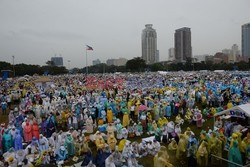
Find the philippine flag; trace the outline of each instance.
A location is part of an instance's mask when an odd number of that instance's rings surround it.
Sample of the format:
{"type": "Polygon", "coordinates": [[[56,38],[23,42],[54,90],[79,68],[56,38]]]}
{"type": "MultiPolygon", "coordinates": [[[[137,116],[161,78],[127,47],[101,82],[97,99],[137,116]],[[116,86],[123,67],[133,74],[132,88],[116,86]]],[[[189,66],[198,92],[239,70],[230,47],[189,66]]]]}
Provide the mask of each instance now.
{"type": "Polygon", "coordinates": [[[94,49],[90,46],[86,45],[86,50],[92,50],[94,49]]]}

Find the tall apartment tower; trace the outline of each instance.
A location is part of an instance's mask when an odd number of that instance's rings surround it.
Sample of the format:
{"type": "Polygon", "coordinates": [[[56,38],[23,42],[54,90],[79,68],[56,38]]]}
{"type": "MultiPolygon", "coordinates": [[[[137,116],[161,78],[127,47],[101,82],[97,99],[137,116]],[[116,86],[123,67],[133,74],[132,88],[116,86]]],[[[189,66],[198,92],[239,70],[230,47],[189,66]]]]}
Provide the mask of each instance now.
{"type": "Polygon", "coordinates": [[[250,23],[242,25],[242,56],[246,57],[250,57],[250,23]]]}
{"type": "Polygon", "coordinates": [[[240,55],[240,51],[238,45],[236,44],[235,43],[232,47],[231,52],[229,59],[230,62],[236,62],[237,55],[238,57],[240,55]]]}
{"type": "Polygon", "coordinates": [[[151,27],[154,25],[150,24],[146,24],[145,27],[146,27],[142,32],[142,59],[144,59],[147,65],[148,64],[152,64],[157,62],[157,57],[156,59],[157,53],[157,35],[156,30],[151,27]]]}
{"type": "Polygon", "coordinates": [[[186,62],[187,58],[192,58],[192,54],[191,39],[191,29],[186,27],[182,27],[184,28],[177,29],[175,32],[175,59],[177,62],[184,63],[186,62]]]}

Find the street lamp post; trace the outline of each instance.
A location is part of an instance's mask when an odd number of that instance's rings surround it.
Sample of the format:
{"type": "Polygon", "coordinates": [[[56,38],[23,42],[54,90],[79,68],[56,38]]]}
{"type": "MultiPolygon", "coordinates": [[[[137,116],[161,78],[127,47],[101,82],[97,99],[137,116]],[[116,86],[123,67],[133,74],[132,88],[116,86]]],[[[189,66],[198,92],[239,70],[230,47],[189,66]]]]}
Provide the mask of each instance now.
{"type": "Polygon", "coordinates": [[[14,62],[15,56],[14,55],[12,56],[13,62],[13,77],[15,77],[15,67],[14,62]]]}

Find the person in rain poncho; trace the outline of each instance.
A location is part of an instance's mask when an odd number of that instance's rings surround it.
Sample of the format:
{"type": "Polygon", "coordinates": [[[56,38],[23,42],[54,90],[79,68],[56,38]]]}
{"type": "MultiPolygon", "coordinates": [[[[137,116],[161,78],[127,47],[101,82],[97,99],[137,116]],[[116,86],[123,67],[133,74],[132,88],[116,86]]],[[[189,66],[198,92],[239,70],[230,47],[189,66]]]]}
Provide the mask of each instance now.
{"type": "Polygon", "coordinates": [[[55,121],[54,116],[51,115],[53,114],[49,114],[49,118],[48,116],[46,123],[47,121],[47,126],[46,127],[47,131],[46,136],[48,138],[52,136],[52,135],[55,131],[55,121]]]}
{"type": "Polygon", "coordinates": [[[178,146],[174,138],[172,138],[172,140],[168,146],[168,150],[176,152],[174,151],[176,151],[178,146]]]}
{"type": "Polygon", "coordinates": [[[24,138],[25,142],[29,142],[32,141],[32,127],[29,122],[26,122],[26,123],[23,129],[24,131],[24,138]]]}
{"type": "Polygon", "coordinates": [[[145,140],[141,140],[143,141],[139,144],[139,151],[140,157],[146,156],[148,153],[147,147],[148,149],[147,144],[145,140]]]}
{"type": "Polygon", "coordinates": [[[105,142],[102,136],[100,135],[98,135],[95,142],[97,149],[100,150],[104,149],[106,143],[105,142]]]}
{"type": "Polygon", "coordinates": [[[4,153],[8,151],[9,151],[10,148],[13,147],[13,142],[11,134],[6,130],[4,133],[4,134],[2,138],[3,152],[4,153]]]}
{"type": "Polygon", "coordinates": [[[64,146],[61,146],[58,151],[57,154],[57,158],[56,156],[57,161],[65,161],[68,157],[68,155],[67,151],[64,146]]]}
{"type": "Polygon", "coordinates": [[[49,157],[48,152],[46,151],[42,151],[42,152],[39,158],[36,162],[35,166],[38,166],[49,165],[50,160],[49,157]]]}
{"type": "Polygon", "coordinates": [[[171,116],[171,107],[169,103],[168,103],[165,109],[166,113],[167,114],[165,114],[167,118],[170,118],[171,116]]]}
{"type": "Polygon", "coordinates": [[[87,133],[93,133],[93,121],[91,115],[86,121],[86,127],[87,133]]]}
{"type": "Polygon", "coordinates": [[[40,130],[38,126],[37,122],[33,122],[32,129],[32,136],[35,137],[37,138],[35,139],[39,139],[40,130]]]}
{"type": "Polygon", "coordinates": [[[172,164],[168,162],[169,158],[169,154],[168,156],[167,150],[165,146],[161,146],[160,151],[154,156],[154,160],[153,160],[154,162],[153,167],[174,167],[172,164]]]}
{"type": "Polygon", "coordinates": [[[154,139],[152,144],[153,148],[153,154],[154,152],[153,156],[154,155],[159,151],[161,146],[160,143],[159,141],[158,143],[158,141],[154,139]]]}
{"type": "Polygon", "coordinates": [[[204,167],[208,166],[208,143],[206,141],[202,141],[202,142],[199,147],[197,151],[196,157],[197,159],[197,164],[200,166],[204,167]]]}
{"type": "Polygon", "coordinates": [[[85,137],[83,133],[82,136],[82,149],[81,147],[82,153],[87,153],[89,149],[89,145],[88,142],[89,144],[89,140],[86,136],[85,137]]]}
{"type": "Polygon", "coordinates": [[[176,154],[176,158],[179,159],[183,159],[181,158],[186,157],[187,150],[188,138],[186,135],[182,134],[180,134],[179,137],[180,139],[179,140],[177,149],[176,154]]]}
{"type": "Polygon", "coordinates": [[[122,131],[122,138],[127,139],[128,135],[128,130],[125,128],[123,128],[122,131]]]}
{"type": "Polygon", "coordinates": [[[121,124],[119,119],[117,119],[115,127],[116,127],[117,137],[117,139],[121,139],[122,137],[122,128],[123,128],[122,124],[121,124]]]}
{"type": "Polygon", "coordinates": [[[141,136],[143,133],[143,128],[141,124],[141,122],[140,122],[136,125],[135,134],[137,136],[141,136]]]}
{"type": "Polygon", "coordinates": [[[39,140],[40,151],[47,151],[49,148],[49,144],[48,139],[41,134],[40,133],[39,140]]]}
{"type": "Polygon", "coordinates": [[[123,127],[127,127],[129,124],[129,115],[128,111],[125,107],[120,110],[123,112],[123,124],[122,122],[123,127]]]}
{"type": "Polygon", "coordinates": [[[109,123],[106,129],[107,131],[107,137],[111,136],[112,134],[114,137],[114,133],[116,130],[115,126],[111,123],[109,123]]]}
{"type": "Polygon", "coordinates": [[[155,140],[159,142],[161,142],[162,134],[162,132],[160,128],[157,128],[155,132],[155,140]]]}
{"type": "Polygon", "coordinates": [[[75,151],[73,139],[72,135],[69,133],[67,133],[66,138],[64,145],[67,151],[69,156],[74,156],[75,155],[75,151]]]}
{"type": "Polygon", "coordinates": [[[108,137],[108,141],[107,142],[112,152],[113,150],[114,152],[116,145],[117,141],[114,136],[115,135],[112,135],[108,137]]]}
{"type": "Polygon", "coordinates": [[[26,154],[25,156],[25,151],[23,150],[18,150],[16,153],[16,159],[18,163],[23,162],[23,159],[24,161],[26,154]]]}
{"type": "Polygon", "coordinates": [[[108,123],[112,123],[113,121],[113,113],[111,109],[111,107],[109,107],[107,111],[107,119],[108,123]]]}
{"type": "MultiPolygon", "coordinates": [[[[237,164],[242,165],[243,165],[242,158],[238,145],[238,143],[239,142],[235,141],[233,142],[233,146],[229,149],[228,160],[237,164]]],[[[235,165],[229,162],[228,166],[231,167],[237,167],[237,165],[235,165]]]]}
{"type": "Polygon", "coordinates": [[[22,146],[23,139],[19,131],[16,131],[16,133],[14,141],[14,147],[16,151],[19,150],[23,149],[23,144],[22,146]]]}

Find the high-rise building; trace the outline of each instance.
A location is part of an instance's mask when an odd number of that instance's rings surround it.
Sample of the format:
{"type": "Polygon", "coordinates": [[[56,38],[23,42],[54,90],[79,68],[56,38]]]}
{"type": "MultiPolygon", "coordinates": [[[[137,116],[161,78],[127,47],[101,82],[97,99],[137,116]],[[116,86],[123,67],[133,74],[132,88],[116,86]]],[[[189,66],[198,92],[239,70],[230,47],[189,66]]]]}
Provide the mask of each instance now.
{"type": "Polygon", "coordinates": [[[168,60],[170,61],[174,61],[175,59],[175,48],[170,48],[169,51],[169,55],[168,60]]]}
{"type": "Polygon", "coordinates": [[[177,29],[175,32],[175,58],[177,62],[185,63],[188,58],[192,59],[192,55],[191,38],[191,29],[186,27],[182,27],[184,28],[177,29]]]}
{"type": "Polygon", "coordinates": [[[94,60],[92,61],[93,65],[97,65],[102,63],[101,62],[99,59],[94,60]]]}
{"type": "Polygon", "coordinates": [[[144,59],[147,64],[152,64],[157,62],[156,55],[157,57],[157,35],[156,30],[151,27],[154,25],[150,24],[146,24],[145,27],[146,27],[142,32],[142,59],[144,59]]]}
{"type": "Polygon", "coordinates": [[[157,50],[156,55],[156,62],[160,62],[160,57],[159,50],[157,50]]]}
{"type": "Polygon", "coordinates": [[[238,46],[239,45],[235,44],[232,46],[231,53],[229,59],[230,62],[236,62],[237,56],[241,55],[240,54],[240,51],[238,46]]]}
{"type": "Polygon", "coordinates": [[[58,66],[63,66],[63,57],[51,57],[51,62],[53,62],[53,65],[58,66]]]}
{"type": "Polygon", "coordinates": [[[250,57],[250,23],[242,25],[242,56],[243,56],[246,57],[244,56],[250,57]]]}

